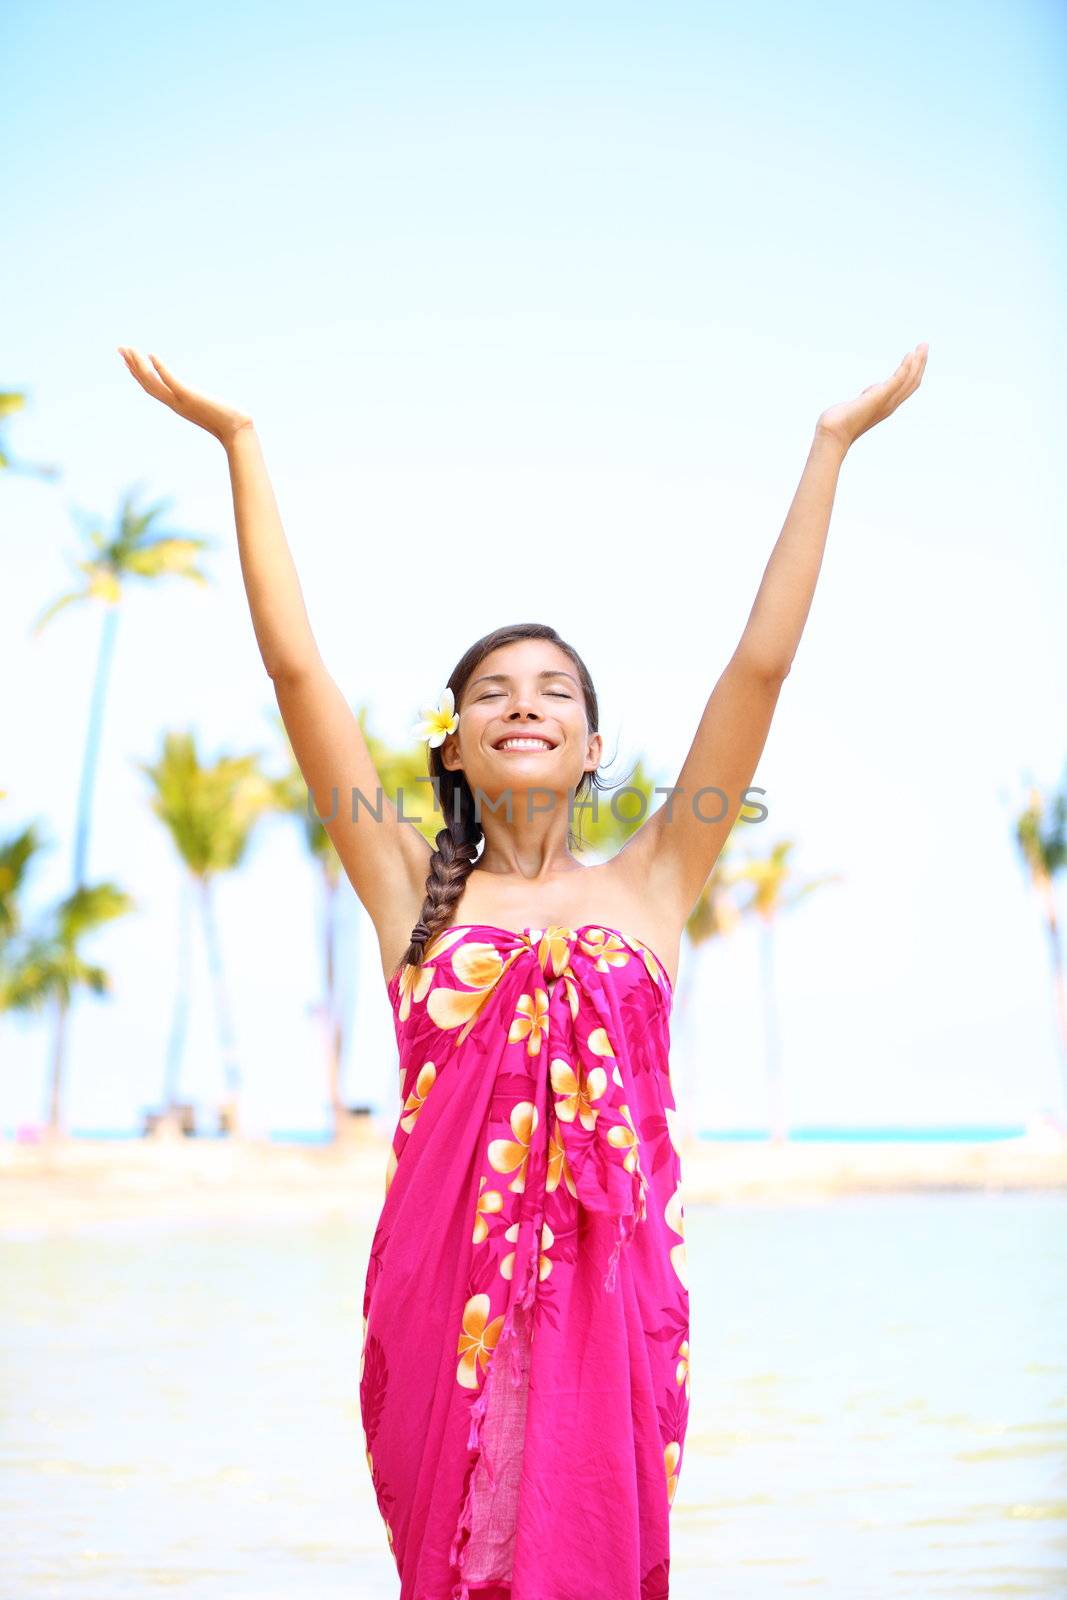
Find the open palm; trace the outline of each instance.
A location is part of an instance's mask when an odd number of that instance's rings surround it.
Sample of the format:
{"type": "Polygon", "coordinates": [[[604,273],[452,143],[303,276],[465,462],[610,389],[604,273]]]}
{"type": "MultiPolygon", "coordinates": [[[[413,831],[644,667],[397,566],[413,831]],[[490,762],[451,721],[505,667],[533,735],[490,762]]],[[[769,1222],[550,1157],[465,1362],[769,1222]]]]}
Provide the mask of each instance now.
{"type": "Polygon", "coordinates": [[[226,446],[240,428],[253,425],[249,415],[201,393],[180,382],[154,354],[149,355],[152,366],[133,347],[117,347],[131,373],[148,393],[187,420],[203,428],[226,446]]]}
{"type": "Polygon", "coordinates": [[[846,448],[873,426],[887,417],[918,387],[924,372],[929,347],[927,343],[920,343],[902,361],[894,373],[882,382],[871,384],[854,398],[829,408],[818,419],[818,430],[839,439],[846,448]]]}

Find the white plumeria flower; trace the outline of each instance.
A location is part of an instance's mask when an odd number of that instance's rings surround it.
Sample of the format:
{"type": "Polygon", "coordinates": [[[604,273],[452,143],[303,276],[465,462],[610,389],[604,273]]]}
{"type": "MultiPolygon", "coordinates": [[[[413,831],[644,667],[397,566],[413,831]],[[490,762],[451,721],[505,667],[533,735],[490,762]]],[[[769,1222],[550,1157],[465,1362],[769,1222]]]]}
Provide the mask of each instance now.
{"type": "Polygon", "coordinates": [[[430,747],[439,747],[447,736],[458,728],[458,714],[454,708],[455,703],[453,690],[446,686],[441,695],[437,707],[423,708],[423,717],[412,729],[414,737],[426,740],[430,747]]]}

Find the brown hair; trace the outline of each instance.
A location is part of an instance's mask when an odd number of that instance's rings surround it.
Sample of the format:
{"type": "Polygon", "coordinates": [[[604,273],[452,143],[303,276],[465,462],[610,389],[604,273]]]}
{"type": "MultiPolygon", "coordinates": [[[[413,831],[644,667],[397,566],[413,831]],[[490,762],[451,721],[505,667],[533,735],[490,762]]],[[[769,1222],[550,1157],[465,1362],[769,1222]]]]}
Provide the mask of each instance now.
{"type": "MultiPolygon", "coordinates": [[[[410,942],[396,969],[420,965],[426,946],[451,919],[476,860],[483,835],[482,823],[475,815],[475,798],[462,771],[445,769],[438,747],[428,747],[429,769],[446,824],[438,831],[426,881],[426,894],[419,920],[412,929],[410,942]]],[[[550,625],[535,623],[502,626],[472,644],[457,663],[447,681],[458,711],[465,687],[481,662],[493,651],[505,645],[528,638],[549,640],[568,654],[575,665],[583,693],[590,732],[598,732],[599,714],[597,696],[588,670],[575,649],[563,640],[550,625]]],[[[578,799],[590,788],[606,788],[596,771],[584,773],[574,792],[578,799]]],[[[568,842],[571,847],[580,842],[570,830],[568,842]]]]}

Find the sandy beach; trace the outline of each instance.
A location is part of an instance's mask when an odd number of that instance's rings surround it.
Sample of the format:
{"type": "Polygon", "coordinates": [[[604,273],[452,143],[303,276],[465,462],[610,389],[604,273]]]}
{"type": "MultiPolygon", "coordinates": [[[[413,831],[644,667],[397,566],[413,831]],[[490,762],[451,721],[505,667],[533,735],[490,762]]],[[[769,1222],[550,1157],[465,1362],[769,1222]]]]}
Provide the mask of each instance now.
{"type": "MultiPolygon", "coordinates": [[[[386,1138],[369,1129],[333,1146],[287,1145],[268,1141],[165,1138],[118,1140],[69,1139],[41,1143],[8,1141],[0,1145],[0,1231],[71,1228],[126,1219],[198,1220],[276,1217],[282,1219],[372,1218],[381,1208],[389,1146],[386,1138]]],[[[682,1150],[684,1194],[688,1205],[743,1201],[823,1203],[843,1194],[954,1191],[1061,1190],[1067,1188],[1067,1141],[1050,1129],[1017,1139],[971,1144],[789,1144],[690,1142],[682,1150]]]]}

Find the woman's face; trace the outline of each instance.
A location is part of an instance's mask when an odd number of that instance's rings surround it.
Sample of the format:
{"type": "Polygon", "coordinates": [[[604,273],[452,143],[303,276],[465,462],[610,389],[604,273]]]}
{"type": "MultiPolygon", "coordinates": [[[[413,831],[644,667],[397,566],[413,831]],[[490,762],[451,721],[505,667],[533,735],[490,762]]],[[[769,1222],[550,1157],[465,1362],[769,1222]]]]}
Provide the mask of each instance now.
{"type": "Polygon", "coordinates": [[[589,733],[584,697],[574,663],[568,654],[550,641],[529,638],[498,647],[476,667],[463,692],[459,709],[459,728],[442,745],[442,758],[448,770],[462,769],[472,790],[494,800],[509,788],[518,793],[537,786],[563,796],[573,791],[586,771],[595,770],[600,763],[602,743],[599,733],[589,733]]]}

